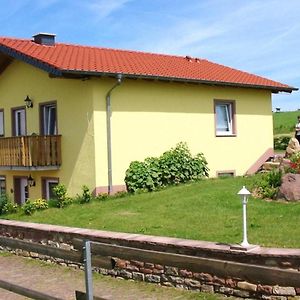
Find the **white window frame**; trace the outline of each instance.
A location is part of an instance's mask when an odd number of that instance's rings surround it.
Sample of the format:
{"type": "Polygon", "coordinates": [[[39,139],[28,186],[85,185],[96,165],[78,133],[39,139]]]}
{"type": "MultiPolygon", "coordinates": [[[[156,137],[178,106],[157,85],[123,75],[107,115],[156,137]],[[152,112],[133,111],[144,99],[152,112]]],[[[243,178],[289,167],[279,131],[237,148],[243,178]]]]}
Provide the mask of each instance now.
{"type": "Polygon", "coordinates": [[[57,133],[57,114],[56,109],[57,111],[57,107],[56,103],[45,103],[47,104],[42,104],[42,122],[43,122],[42,126],[43,130],[42,134],[45,135],[56,135],[57,133]],[[55,123],[54,128],[54,132],[50,132],[51,124],[51,115],[52,117],[54,116],[55,123]]]}
{"type": "Polygon", "coordinates": [[[235,102],[233,101],[229,101],[215,100],[214,106],[215,112],[215,130],[216,136],[235,136],[235,129],[234,125],[235,117],[235,102]],[[220,109],[223,110],[224,115],[224,119],[225,127],[223,123],[222,129],[219,127],[221,127],[219,123],[220,117],[218,114],[223,112],[220,112],[220,109]]]}
{"type": "Polygon", "coordinates": [[[26,112],[24,107],[20,108],[13,109],[13,111],[14,117],[13,115],[14,121],[14,125],[15,129],[14,136],[25,136],[26,134],[26,112]]]}
{"type": "Polygon", "coordinates": [[[59,180],[57,179],[52,179],[48,178],[50,179],[45,179],[45,186],[46,200],[50,200],[50,190],[49,185],[50,183],[54,183],[58,185],[59,184],[59,180]]]}

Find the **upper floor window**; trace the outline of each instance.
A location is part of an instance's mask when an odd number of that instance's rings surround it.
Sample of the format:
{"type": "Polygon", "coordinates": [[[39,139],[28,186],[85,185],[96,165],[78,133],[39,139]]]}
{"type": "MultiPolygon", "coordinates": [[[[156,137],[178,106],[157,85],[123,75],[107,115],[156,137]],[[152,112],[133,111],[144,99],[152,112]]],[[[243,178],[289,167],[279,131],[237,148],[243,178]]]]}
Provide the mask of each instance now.
{"type": "Polygon", "coordinates": [[[221,101],[217,100],[219,101],[215,101],[215,109],[216,131],[216,136],[231,136],[236,134],[235,127],[235,102],[233,101],[221,101]]]}
{"type": "Polygon", "coordinates": [[[4,136],[4,110],[2,109],[0,109],[0,136],[4,136]]]}
{"type": "Polygon", "coordinates": [[[40,105],[40,109],[41,127],[41,134],[44,135],[56,135],[57,133],[57,115],[56,102],[52,102],[50,103],[45,103],[40,105]]]}
{"type": "Polygon", "coordinates": [[[26,112],[25,107],[20,107],[16,108],[12,108],[12,135],[15,136],[25,136],[26,134],[26,112]]]}

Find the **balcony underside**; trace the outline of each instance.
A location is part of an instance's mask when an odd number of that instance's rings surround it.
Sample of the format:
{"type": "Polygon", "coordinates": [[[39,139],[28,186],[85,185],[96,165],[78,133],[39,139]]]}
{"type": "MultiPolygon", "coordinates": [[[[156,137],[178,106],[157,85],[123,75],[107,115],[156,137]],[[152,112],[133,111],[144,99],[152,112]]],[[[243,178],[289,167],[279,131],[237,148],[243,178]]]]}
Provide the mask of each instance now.
{"type": "Polygon", "coordinates": [[[22,166],[0,166],[0,170],[4,170],[19,171],[40,171],[55,170],[59,170],[60,168],[60,166],[32,166],[28,167],[22,166]]]}

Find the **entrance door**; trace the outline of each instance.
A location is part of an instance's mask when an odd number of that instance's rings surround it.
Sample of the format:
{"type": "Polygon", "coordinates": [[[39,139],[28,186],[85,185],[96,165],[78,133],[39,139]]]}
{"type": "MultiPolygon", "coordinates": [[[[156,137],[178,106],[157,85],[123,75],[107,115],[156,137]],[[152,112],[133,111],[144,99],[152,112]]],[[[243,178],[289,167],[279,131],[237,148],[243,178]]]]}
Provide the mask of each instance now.
{"type": "Polygon", "coordinates": [[[28,182],[27,177],[14,177],[14,199],[16,204],[20,205],[24,204],[29,197],[28,186],[28,182]]]}
{"type": "Polygon", "coordinates": [[[13,136],[22,136],[26,135],[26,117],[25,108],[19,108],[13,110],[13,116],[12,114],[13,120],[13,136]]]}

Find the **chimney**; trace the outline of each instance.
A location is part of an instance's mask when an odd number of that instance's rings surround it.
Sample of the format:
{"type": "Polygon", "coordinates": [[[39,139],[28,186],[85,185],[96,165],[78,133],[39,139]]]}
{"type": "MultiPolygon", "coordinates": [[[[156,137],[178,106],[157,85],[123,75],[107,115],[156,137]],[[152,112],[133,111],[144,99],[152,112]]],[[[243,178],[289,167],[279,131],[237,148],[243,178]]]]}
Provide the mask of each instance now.
{"type": "Polygon", "coordinates": [[[43,45],[50,46],[54,46],[55,44],[55,34],[45,33],[39,33],[35,35],[33,35],[33,41],[38,44],[43,45]]]}

